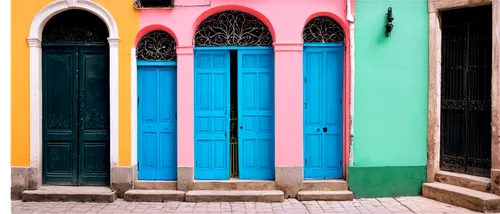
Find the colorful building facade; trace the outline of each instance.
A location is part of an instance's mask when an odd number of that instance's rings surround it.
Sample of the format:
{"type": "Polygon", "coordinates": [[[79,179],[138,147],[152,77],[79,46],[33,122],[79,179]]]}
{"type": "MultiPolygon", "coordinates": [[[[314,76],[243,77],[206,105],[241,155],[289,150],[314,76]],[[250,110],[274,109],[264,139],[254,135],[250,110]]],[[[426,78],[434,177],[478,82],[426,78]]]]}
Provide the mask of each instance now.
{"type": "Polygon", "coordinates": [[[427,1],[415,2],[410,5],[347,1],[259,1],[231,2],[220,0],[175,0],[173,7],[151,9],[134,0],[122,0],[120,4],[110,0],[39,0],[29,4],[12,3],[12,69],[12,108],[12,195],[18,198],[25,189],[35,190],[44,185],[110,186],[121,196],[141,181],[170,182],[180,191],[196,189],[194,183],[203,180],[227,181],[231,179],[270,181],[287,197],[295,197],[308,181],[329,180],[343,182],[356,195],[365,197],[419,194],[421,185],[425,180],[427,81],[427,1]],[[381,26],[386,24],[387,8],[392,6],[396,22],[393,37],[386,38],[381,26]],[[354,36],[354,8],[356,4],[356,43],[354,36]],[[385,99],[375,99],[378,93],[386,95],[385,99]],[[407,48],[413,51],[411,55],[403,55],[407,48]],[[396,105],[386,105],[400,98],[396,105]],[[391,129],[401,130],[392,136],[391,129]]]}

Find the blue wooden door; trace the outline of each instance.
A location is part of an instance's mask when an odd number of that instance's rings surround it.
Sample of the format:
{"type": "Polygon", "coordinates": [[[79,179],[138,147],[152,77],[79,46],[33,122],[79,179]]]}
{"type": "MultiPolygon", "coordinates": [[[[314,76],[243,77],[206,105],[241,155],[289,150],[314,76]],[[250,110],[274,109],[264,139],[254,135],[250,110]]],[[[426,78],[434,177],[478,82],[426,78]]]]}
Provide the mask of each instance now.
{"type": "Polygon", "coordinates": [[[304,47],[304,56],[303,60],[304,70],[304,115],[304,178],[316,179],[342,178],[342,108],[343,46],[338,45],[327,47],[304,47]]]}
{"type": "Polygon", "coordinates": [[[230,52],[225,50],[215,51],[207,51],[195,50],[195,57],[194,81],[195,115],[195,179],[209,179],[213,180],[224,179],[229,179],[230,174],[229,165],[229,148],[230,100],[230,52]]]}
{"type": "Polygon", "coordinates": [[[274,179],[274,71],[274,57],[272,49],[258,49],[256,50],[238,50],[238,121],[239,125],[238,138],[239,174],[239,179],[274,179]]]}
{"type": "Polygon", "coordinates": [[[138,166],[138,178],[141,180],[176,180],[177,176],[177,146],[176,123],[176,70],[175,66],[146,66],[138,68],[138,157],[139,161],[138,166]]]}

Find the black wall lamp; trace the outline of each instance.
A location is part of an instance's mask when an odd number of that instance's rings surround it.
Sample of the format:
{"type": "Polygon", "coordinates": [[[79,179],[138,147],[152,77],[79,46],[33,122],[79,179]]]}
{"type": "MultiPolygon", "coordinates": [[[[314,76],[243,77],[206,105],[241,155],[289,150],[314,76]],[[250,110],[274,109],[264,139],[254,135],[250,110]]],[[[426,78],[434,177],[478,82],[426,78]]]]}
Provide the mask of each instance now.
{"type": "Polygon", "coordinates": [[[392,23],[392,22],[394,19],[393,15],[392,14],[392,7],[389,7],[388,10],[387,17],[386,32],[385,31],[386,37],[390,37],[390,34],[394,26],[392,23]]]}

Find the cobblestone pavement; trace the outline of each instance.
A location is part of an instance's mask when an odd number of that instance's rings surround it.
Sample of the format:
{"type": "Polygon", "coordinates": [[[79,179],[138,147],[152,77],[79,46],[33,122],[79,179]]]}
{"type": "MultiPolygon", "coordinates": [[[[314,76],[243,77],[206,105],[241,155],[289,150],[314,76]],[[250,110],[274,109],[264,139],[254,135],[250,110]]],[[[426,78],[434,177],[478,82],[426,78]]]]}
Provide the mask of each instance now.
{"type": "Polygon", "coordinates": [[[11,201],[12,213],[121,213],[354,213],[419,213],[431,214],[436,213],[451,213],[455,214],[464,213],[478,213],[466,209],[442,203],[421,197],[401,197],[398,198],[356,199],[352,201],[310,201],[300,202],[294,199],[288,199],[281,203],[227,202],[201,203],[175,202],[158,203],[136,202],[127,202],[119,199],[112,203],[85,203],[63,202],[31,202],[11,201]]]}

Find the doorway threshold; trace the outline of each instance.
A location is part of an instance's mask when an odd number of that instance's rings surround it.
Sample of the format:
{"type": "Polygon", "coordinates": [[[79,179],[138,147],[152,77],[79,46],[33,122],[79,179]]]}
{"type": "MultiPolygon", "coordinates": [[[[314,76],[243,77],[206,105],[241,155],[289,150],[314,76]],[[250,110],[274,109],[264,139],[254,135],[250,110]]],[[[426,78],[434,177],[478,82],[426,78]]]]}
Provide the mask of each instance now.
{"type": "Polygon", "coordinates": [[[35,190],[27,190],[23,191],[23,201],[41,202],[54,201],[61,201],[88,202],[92,202],[107,203],[112,202],[116,200],[117,196],[116,192],[112,190],[108,187],[96,186],[42,186],[35,190]]]}

